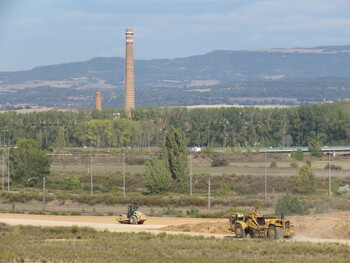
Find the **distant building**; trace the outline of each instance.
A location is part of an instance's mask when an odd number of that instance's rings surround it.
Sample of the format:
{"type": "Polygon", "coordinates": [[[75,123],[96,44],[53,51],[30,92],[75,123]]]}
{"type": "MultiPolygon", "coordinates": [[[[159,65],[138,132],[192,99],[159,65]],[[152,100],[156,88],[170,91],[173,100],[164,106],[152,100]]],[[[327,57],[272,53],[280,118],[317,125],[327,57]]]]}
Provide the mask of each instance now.
{"type": "Polygon", "coordinates": [[[101,92],[96,92],[96,110],[102,111],[100,110],[102,110],[102,97],[101,92]]]}

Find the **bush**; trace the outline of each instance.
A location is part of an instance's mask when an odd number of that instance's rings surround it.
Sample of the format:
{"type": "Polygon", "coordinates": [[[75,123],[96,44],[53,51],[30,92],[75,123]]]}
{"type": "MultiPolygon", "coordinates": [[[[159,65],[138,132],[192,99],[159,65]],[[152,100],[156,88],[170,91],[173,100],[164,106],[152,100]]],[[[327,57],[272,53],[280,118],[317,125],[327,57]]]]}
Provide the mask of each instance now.
{"type": "Polygon", "coordinates": [[[322,157],[323,155],[320,144],[320,142],[316,140],[312,140],[309,142],[309,146],[308,149],[311,155],[311,156],[316,157],[322,157]]]}
{"type": "Polygon", "coordinates": [[[131,159],[127,159],[127,164],[130,165],[144,165],[147,160],[146,160],[142,158],[129,158],[131,159]]]}
{"type": "Polygon", "coordinates": [[[337,194],[342,195],[346,195],[350,194],[350,188],[348,184],[345,184],[347,185],[338,188],[337,194]]]}
{"type": "Polygon", "coordinates": [[[311,160],[307,160],[306,163],[310,168],[312,167],[312,163],[311,160]]]}
{"type": "Polygon", "coordinates": [[[228,162],[225,158],[221,157],[218,157],[214,158],[211,164],[212,167],[223,167],[228,166],[229,163],[228,162]]]}
{"type": "Polygon", "coordinates": [[[69,190],[77,190],[81,188],[81,184],[79,178],[75,177],[70,177],[66,183],[64,185],[64,189],[69,190]]]}
{"type": "Polygon", "coordinates": [[[277,166],[277,164],[274,160],[272,163],[271,161],[270,168],[276,168],[277,166]]]}
{"type": "Polygon", "coordinates": [[[193,207],[191,209],[186,211],[186,215],[193,216],[195,216],[199,214],[199,210],[197,208],[193,207]]]}
{"type": "Polygon", "coordinates": [[[227,184],[223,183],[221,183],[220,186],[219,190],[217,191],[217,195],[224,196],[228,194],[230,190],[227,184]]]}
{"type": "Polygon", "coordinates": [[[296,150],[298,151],[294,151],[291,153],[291,157],[296,160],[301,161],[303,161],[304,157],[304,154],[301,149],[296,150]]]}
{"type": "Polygon", "coordinates": [[[305,204],[299,200],[299,199],[296,195],[288,194],[288,193],[278,199],[275,210],[275,214],[294,215],[304,215],[309,214],[309,211],[305,204]]]}
{"type": "Polygon", "coordinates": [[[315,181],[315,177],[313,172],[310,166],[306,164],[301,167],[300,168],[296,175],[295,180],[295,192],[305,194],[314,192],[316,188],[315,181]]]}
{"type": "MultiPolygon", "coordinates": [[[[330,165],[331,170],[342,170],[342,166],[338,166],[333,164],[330,165]]],[[[323,168],[326,170],[330,169],[329,168],[329,163],[323,168]]]]}

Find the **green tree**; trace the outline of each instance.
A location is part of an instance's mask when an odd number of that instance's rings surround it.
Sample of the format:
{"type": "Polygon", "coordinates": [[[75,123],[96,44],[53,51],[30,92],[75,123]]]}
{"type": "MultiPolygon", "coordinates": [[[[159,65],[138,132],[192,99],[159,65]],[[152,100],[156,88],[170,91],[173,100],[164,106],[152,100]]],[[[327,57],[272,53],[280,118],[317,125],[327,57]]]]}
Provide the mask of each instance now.
{"type": "Polygon", "coordinates": [[[178,129],[173,126],[169,126],[165,133],[164,145],[162,147],[162,154],[173,179],[182,187],[184,187],[186,183],[188,175],[188,167],[187,163],[188,151],[186,144],[184,133],[179,129],[178,129]]]}
{"type": "Polygon", "coordinates": [[[305,194],[314,192],[316,188],[315,181],[315,177],[313,172],[310,166],[306,164],[302,165],[296,175],[295,182],[295,192],[305,194]]]}
{"type": "Polygon", "coordinates": [[[278,215],[282,214],[287,215],[304,215],[309,213],[309,211],[305,204],[299,200],[299,198],[295,195],[293,195],[288,193],[278,199],[275,209],[275,214],[278,215]]]}
{"type": "Polygon", "coordinates": [[[66,144],[65,133],[65,128],[63,127],[59,127],[58,132],[57,138],[56,141],[56,147],[60,148],[58,149],[62,149],[64,148],[66,144]]]}
{"type": "Polygon", "coordinates": [[[146,170],[143,178],[144,180],[145,186],[151,194],[159,194],[164,193],[170,190],[172,178],[171,179],[171,174],[163,160],[159,160],[155,158],[151,159],[145,163],[146,167],[146,170]]]}
{"type": "Polygon", "coordinates": [[[297,151],[293,151],[291,154],[291,157],[296,160],[301,161],[304,159],[304,154],[301,149],[297,149],[297,151]]]}
{"type": "Polygon", "coordinates": [[[50,170],[51,160],[45,151],[41,150],[39,145],[36,141],[32,140],[23,139],[18,141],[14,148],[10,149],[10,163],[11,179],[16,182],[28,185],[33,185],[41,182],[42,178],[50,174],[50,170]]]}
{"type": "Polygon", "coordinates": [[[310,141],[308,145],[309,145],[308,149],[311,155],[315,157],[322,157],[323,155],[321,148],[320,143],[319,141],[313,139],[313,140],[310,141]]]}

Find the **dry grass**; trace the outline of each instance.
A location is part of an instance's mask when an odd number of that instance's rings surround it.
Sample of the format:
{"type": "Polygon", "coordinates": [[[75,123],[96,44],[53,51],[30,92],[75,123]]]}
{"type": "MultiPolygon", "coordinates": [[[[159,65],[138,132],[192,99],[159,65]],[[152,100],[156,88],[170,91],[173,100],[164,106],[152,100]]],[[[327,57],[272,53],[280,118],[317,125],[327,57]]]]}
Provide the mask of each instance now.
{"type": "Polygon", "coordinates": [[[74,227],[55,227],[43,228],[28,226],[11,227],[0,223],[0,262],[234,262],[344,262],[348,262],[350,251],[348,246],[337,244],[317,244],[298,242],[281,242],[266,240],[240,240],[229,238],[222,239],[176,235],[140,233],[121,233],[97,232],[91,229],[74,227]]]}

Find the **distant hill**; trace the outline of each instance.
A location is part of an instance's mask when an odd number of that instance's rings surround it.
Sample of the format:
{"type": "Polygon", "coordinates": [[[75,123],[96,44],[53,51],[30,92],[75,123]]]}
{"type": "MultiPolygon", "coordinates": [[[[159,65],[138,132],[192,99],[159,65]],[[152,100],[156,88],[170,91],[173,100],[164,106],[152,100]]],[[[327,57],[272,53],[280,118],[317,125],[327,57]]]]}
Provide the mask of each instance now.
{"type": "MultiPolygon", "coordinates": [[[[196,87],[201,89],[198,97],[206,97],[207,102],[213,101],[220,102],[218,98],[223,97],[222,103],[234,102],[229,97],[236,98],[238,93],[242,96],[253,96],[252,91],[267,90],[258,93],[256,97],[270,97],[291,98],[292,91],[287,86],[294,87],[298,83],[305,83],[298,91],[299,97],[303,96],[300,92],[307,96],[306,101],[315,101],[315,98],[310,98],[310,91],[315,92],[316,100],[340,99],[336,96],[338,85],[342,90],[342,98],[350,98],[350,94],[348,90],[348,77],[350,77],[350,45],[347,46],[323,46],[311,48],[278,49],[231,51],[218,50],[203,55],[172,59],[140,60],[135,60],[135,68],[136,94],[142,94],[142,98],[136,98],[138,105],[149,106],[159,101],[164,106],[177,104],[174,100],[169,98],[178,96],[182,97],[196,87]],[[320,98],[319,88],[324,87],[324,82],[320,79],[327,79],[327,87],[336,87],[327,91],[327,96],[320,98]],[[279,88],[275,85],[281,85],[285,88],[279,88]],[[232,89],[231,85],[236,86],[236,90],[232,89]],[[239,93],[236,85],[240,86],[239,93]],[[210,90],[204,89],[210,86],[210,90]]],[[[88,61],[38,67],[28,71],[8,72],[0,72],[0,105],[12,105],[20,103],[35,105],[71,107],[92,107],[94,91],[101,91],[109,96],[110,104],[107,99],[104,105],[108,107],[122,107],[122,98],[124,74],[124,58],[94,58],[88,61]],[[121,101],[115,102],[120,97],[121,101]]],[[[191,105],[196,102],[182,98],[182,104],[191,105]]]]}

